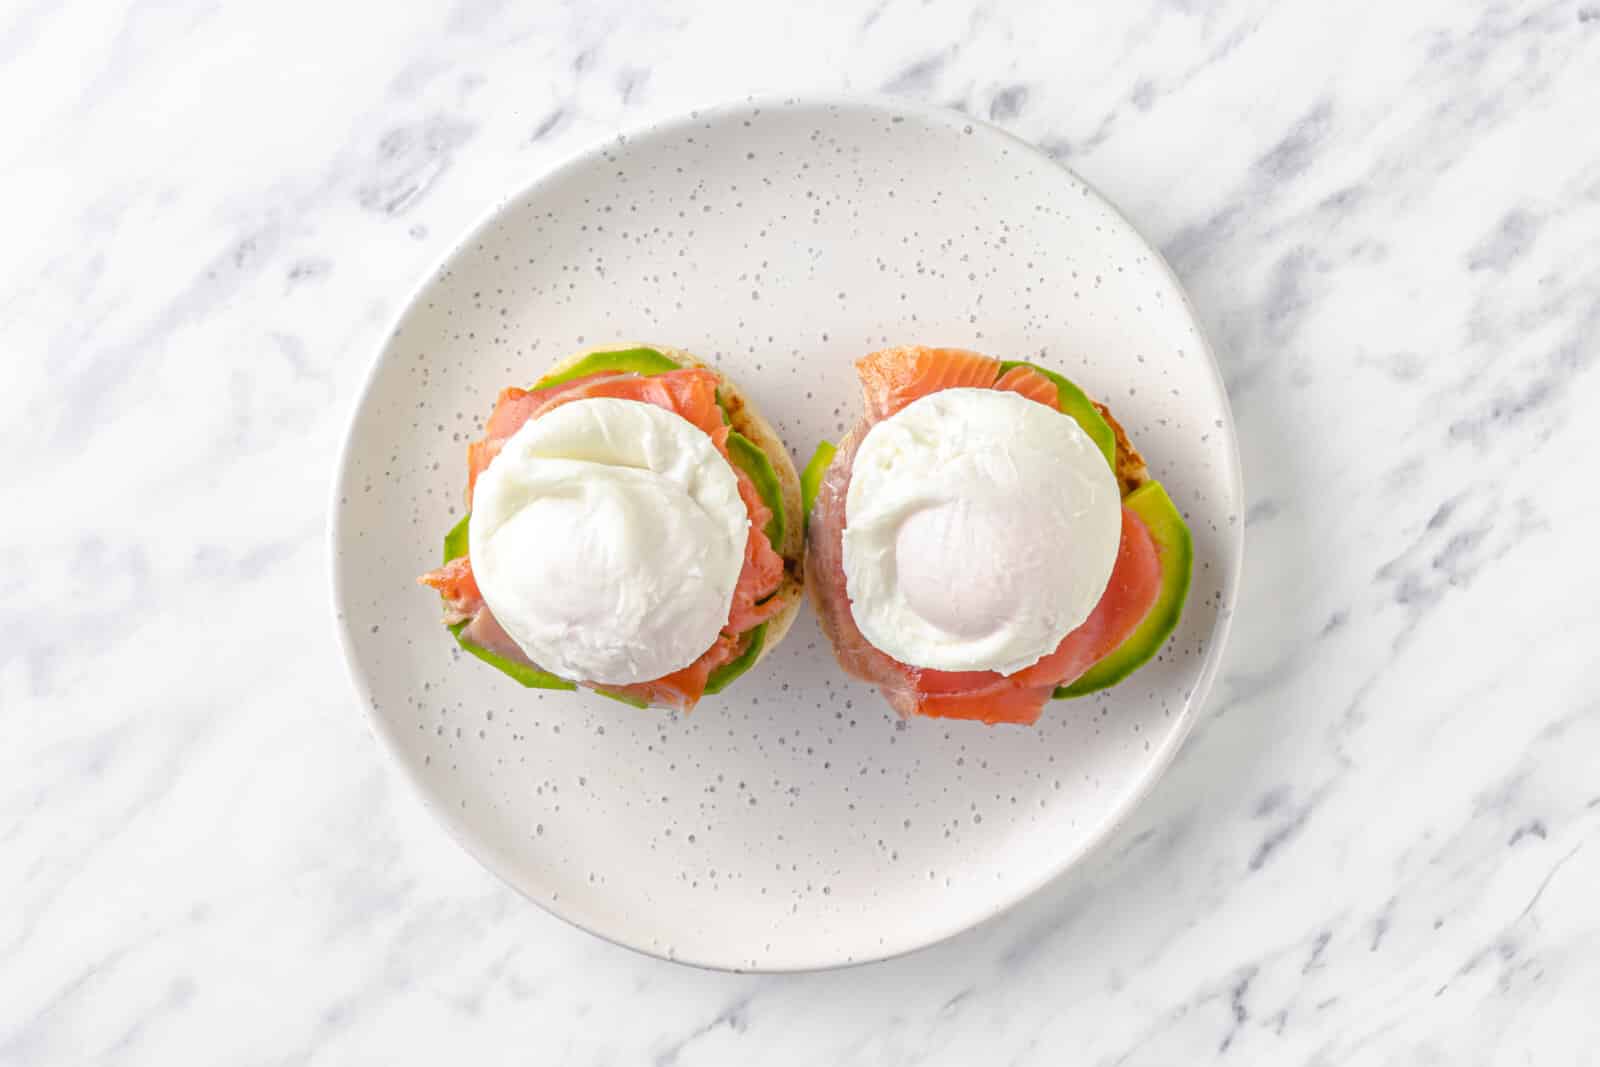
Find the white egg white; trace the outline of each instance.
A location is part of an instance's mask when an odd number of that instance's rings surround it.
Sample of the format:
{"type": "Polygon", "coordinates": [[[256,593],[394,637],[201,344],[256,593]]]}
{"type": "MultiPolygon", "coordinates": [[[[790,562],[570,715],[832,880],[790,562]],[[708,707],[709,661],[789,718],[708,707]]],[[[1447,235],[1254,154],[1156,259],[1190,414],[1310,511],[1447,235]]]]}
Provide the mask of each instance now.
{"type": "Polygon", "coordinates": [[[869,429],[856,455],[846,502],[843,561],[852,614],[864,637],[881,651],[908,665],[937,670],[988,670],[1010,675],[1039,661],[1090,615],[1107,586],[1116,559],[1121,529],[1120,495],[1114,475],[1093,441],[1071,417],[1013,392],[959,387],[925,395],[869,429]]]}
{"type": "Polygon", "coordinates": [[[749,523],[732,468],[705,433],[678,415],[651,404],[618,398],[592,398],[570,402],[519,428],[476,482],[469,528],[469,549],[478,586],[496,619],[522,650],[540,667],[570,679],[617,685],[653,680],[689,665],[712,645],[727,619],[743,558],[749,523]]]}

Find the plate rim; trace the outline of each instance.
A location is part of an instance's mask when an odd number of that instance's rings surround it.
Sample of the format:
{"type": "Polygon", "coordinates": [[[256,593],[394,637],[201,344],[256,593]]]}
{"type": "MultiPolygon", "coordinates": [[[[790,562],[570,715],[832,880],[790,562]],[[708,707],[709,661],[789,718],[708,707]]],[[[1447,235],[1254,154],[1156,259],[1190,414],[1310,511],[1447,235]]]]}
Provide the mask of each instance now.
{"type": "Polygon", "coordinates": [[[539,899],[525,891],[489,848],[475,844],[450,808],[437,802],[400,750],[398,738],[385,718],[375,712],[373,697],[354,650],[338,551],[344,527],[343,505],[356,426],[402,323],[446,268],[489,229],[509,207],[605,152],[608,146],[750,111],[813,107],[834,111],[848,108],[918,118],[930,123],[998,136],[1012,147],[1060,171],[1108,211],[1111,219],[1149,252],[1152,261],[1179,295],[1195,333],[1219,403],[1228,444],[1225,477],[1230,497],[1242,515],[1245,498],[1236,424],[1221,368],[1189,294],[1162,251],[1097,187],[1035,145],[990,122],[958,110],[881,93],[805,92],[749,95],[635,120],[617,133],[593,139],[494,201],[411,286],[374,347],[359,387],[345,411],[331,484],[325,541],[332,621],[348,677],[366,722],[407,787],[461,849],[502,884],[549,915],[606,942],[653,959],[723,973],[806,973],[857,967],[905,956],[934,946],[992,922],[1067,874],[1112,837],[1163,777],[1187,739],[1217,677],[1231,632],[1242,576],[1245,533],[1240,519],[1229,538],[1229,573],[1203,664],[1173,728],[1131,788],[1113,801],[1101,823],[1036,877],[996,900],[991,907],[884,950],[846,958],[739,966],[713,959],[664,953],[581,921],[558,903],[539,899]]]}

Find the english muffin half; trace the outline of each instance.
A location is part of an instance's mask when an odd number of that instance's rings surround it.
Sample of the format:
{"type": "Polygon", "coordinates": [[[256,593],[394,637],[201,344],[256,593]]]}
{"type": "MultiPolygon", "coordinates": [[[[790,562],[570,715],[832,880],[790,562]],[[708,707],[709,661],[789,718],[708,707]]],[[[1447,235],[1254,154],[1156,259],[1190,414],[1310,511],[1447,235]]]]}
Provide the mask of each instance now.
{"type": "Polygon", "coordinates": [[[468,446],[467,513],[445,537],[443,565],[417,579],[442,595],[445,623],[462,648],[528,687],[572,690],[580,685],[627,703],[689,711],[704,695],[720,693],[751,670],[786,636],[803,599],[805,540],[799,477],[776,431],[737,383],[689,353],[667,346],[635,344],[584,350],[555,365],[530,387],[503,389],[479,439],[468,446]]]}

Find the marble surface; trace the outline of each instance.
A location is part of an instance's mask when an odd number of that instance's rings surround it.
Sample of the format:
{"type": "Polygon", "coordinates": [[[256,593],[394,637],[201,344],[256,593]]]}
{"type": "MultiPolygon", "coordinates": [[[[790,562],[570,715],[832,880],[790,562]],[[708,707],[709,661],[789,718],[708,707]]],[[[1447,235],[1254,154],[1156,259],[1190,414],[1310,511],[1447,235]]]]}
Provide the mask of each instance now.
{"type": "Polygon", "coordinates": [[[0,175],[3,524],[0,684],[0,1064],[524,1062],[594,1064],[1600,1063],[1600,579],[1587,490],[1600,449],[1600,143],[1596,139],[1600,9],[1592,3],[1218,4],[884,3],[767,15],[751,4],[635,5],[121,4],[12,4],[0,17],[0,175]],[[407,290],[490,203],[577,148],[655,115],[750,91],[878,88],[967,110],[1044,146],[1104,190],[1168,253],[1212,334],[1235,405],[1250,501],[1244,590],[1219,686],[1178,761],[1128,823],[1082,866],[1002,918],[915,956],[843,972],[771,977],[693,971],[632,954],[569,928],[506,890],[449,842],[390,770],[353,701],[330,627],[324,537],[332,451],[364,367],[407,290]]]}

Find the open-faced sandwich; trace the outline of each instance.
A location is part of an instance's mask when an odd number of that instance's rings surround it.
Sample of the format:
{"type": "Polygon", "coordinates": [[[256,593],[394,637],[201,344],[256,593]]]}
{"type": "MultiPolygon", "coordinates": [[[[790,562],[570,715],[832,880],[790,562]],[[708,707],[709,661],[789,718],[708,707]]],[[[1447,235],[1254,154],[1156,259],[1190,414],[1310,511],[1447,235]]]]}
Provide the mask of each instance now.
{"type": "Polygon", "coordinates": [[[579,353],[527,388],[503,389],[480,440],[468,447],[467,513],[445,537],[443,566],[418,579],[442,594],[446,625],[463,648],[529,687],[571,690],[582,685],[629,703],[688,710],[705,694],[720,692],[756,663],[784,637],[802,601],[804,536],[798,476],[778,436],[733,383],[686,353],[657,346],[579,353]]]}
{"type": "Polygon", "coordinates": [[[866,411],[863,420],[837,447],[824,443],[801,478],[809,528],[808,585],[823,629],[845,671],[877,686],[900,714],[1032,724],[1050,698],[1079,696],[1117,683],[1152,657],[1177,625],[1190,577],[1192,542],[1181,516],[1109,411],[1059,374],[1022,362],[1003,362],[964,350],[902,346],[874,353],[856,362],[866,411]]]}

